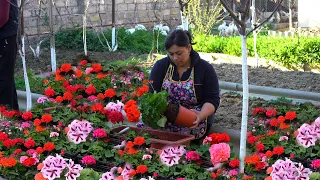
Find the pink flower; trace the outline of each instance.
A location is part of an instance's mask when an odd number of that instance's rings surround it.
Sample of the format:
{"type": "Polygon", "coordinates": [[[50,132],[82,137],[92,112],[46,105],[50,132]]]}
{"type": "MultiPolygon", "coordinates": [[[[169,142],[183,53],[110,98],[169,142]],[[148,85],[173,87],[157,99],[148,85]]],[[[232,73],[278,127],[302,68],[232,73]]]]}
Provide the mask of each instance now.
{"type": "Polygon", "coordinates": [[[213,164],[214,165],[222,162],[227,161],[230,156],[230,146],[226,143],[220,143],[218,144],[214,144],[210,147],[209,151],[210,151],[211,160],[213,164]]]}
{"type": "Polygon", "coordinates": [[[100,179],[98,180],[115,180],[116,178],[115,174],[118,168],[117,167],[113,167],[109,172],[104,173],[100,179]]]}
{"type": "Polygon", "coordinates": [[[305,123],[305,124],[302,125],[298,130],[299,133],[296,138],[299,144],[304,147],[307,148],[311,146],[315,146],[315,142],[317,141],[317,134],[314,130],[314,126],[310,125],[305,123]]]}
{"type": "Polygon", "coordinates": [[[73,180],[80,176],[80,173],[83,168],[78,164],[74,164],[74,162],[70,159],[68,164],[67,165],[68,171],[65,175],[67,180],[73,180]]]}
{"type": "Polygon", "coordinates": [[[185,180],[185,178],[179,178],[176,180],[185,180]]]}
{"type": "Polygon", "coordinates": [[[308,179],[308,178],[311,173],[310,169],[306,168],[304,168],[302,164],[299,163],[297,168],[294,162],[293,162],[289,159],[284,160],[278,159],[272,166],[272,170],[271,174],[270,174],[273,180],[293,179],[308,179]]]}
{"type": "Polygon", "coordinates": [[[195,161],[200,159],[200,155],[195,151],[190,151],[186,153],[186,160],[191,161],[195,161]]]}
{"type": "Polygon", "coordinates": [[[22,129],[26,128],[30,128],[31,124],[30,126],[30,123],[26,122],[24,122],[21,124],[21,128],[24,128],[22,129]]]}
{"type": "Polygon", "coordinates": [[[51,132],[50,135],[50,137],[58,137],[59,135],[59,133],[55,132],[51,132]]]}
{"type": "Polygon", "coordinates": [[[22,165],[22,162],[28,158],[28,156],[21,156],[20,158],[20,162],[22,165]]]}
{"type": "Polygon", "coordinates": [[[82,142],[85,142],[87,137],[92,130],[93,128],[91,124],[86,120],[78,121],[80,120],[74,120],[68,127],[70,128],[67,134],[68,139],[72,142],[76,144],[78,144],[82,142]]]}
{"type": "Polygon", "coordinates": [[[311,167],[315,169],[320,169],[320,159],[315,159],[317,160],[313,160],[311,164],[311,167]]]}
{"type": "Polygon", "coordinates": [[[37,101],[37,103],[41,104],[49,100],[48,99],[47,97],[39,97],[37,101]]]}
{"type": "Polygon", "coordinates": [[[103,138],[107,137],[107,135],[106,131],[102,128],[97,128],[99,129],[95,129],[93,132],[93,136],[96,138],[103,138]]]}
{"type": "Polygon", "coordinates": [[[280,136],[279,141],[287,141],[288,139],[288,137],[286,136],[280,136]]]}
{"type": "Polygon", "coordinates": [[[237,176],[238,175],[238,171],[235,169],[233,169],[229,171],[229,176],[237,176]]]}
{"type": "Polygon", "coordinates": [[[96,164],[96,159],[91,155],[86,155],[88,156],[84,156],[81,161],[82,164],[87,165],[92,165],[96,164]]]}
{"type": "Polygon", "coordinates": [[[66,161],[59,155],[54,156],[56,157],[49,155],[43,162],[44,165],[41,171],[44,177],[50,180],[57,179],[55,178],[60,178],[60,176],[62,172],[67,165],[66,161]]]}
{"type": "Polygon", "coordinates": [[[212,137],[206,136],[205,139],[204,139],[202,144],[205,145],[206,144],[210,144],[211,140],[212,142],[212,137]]]}
{"type": "Polygon", "coordinates": [[[26,151],[27,154],[31,156],[32,155],[37,152],[35,151],[37,150],[31,149],[30,149],[26,151]]]}
{"type": "Polygon", "coordinates": [[[142,160],[148,159],[152,159],[152,156],[147,154],[145,154],[144,156],[143,154],[142,160]]]}
{"type": "Polygon", "coordinates": [[[313,124],[314,130],[314,131],[317,135],[318,139],[320,139],[320,117],[319,117],[313,122],[312,126],[313,124]]]}
{"type": "Polygon", "coordinates": [[[92,72],[93,68],[89,67],[85,69],[85,73],[88,74],[90,74],[92,72]]]}
{"type": "Polygon", "coordinates": [[[166,146],[162,151],[160,155],[161,162],[168,166],[172,166],[179,163],[179,161],[186,151],[183,146],[166,146]]]}
{"type": "Polygon", "coordinates": [[[87,98],[89,101],[94,101],[98,98],[96,96],[92,95],[87,98]]]}

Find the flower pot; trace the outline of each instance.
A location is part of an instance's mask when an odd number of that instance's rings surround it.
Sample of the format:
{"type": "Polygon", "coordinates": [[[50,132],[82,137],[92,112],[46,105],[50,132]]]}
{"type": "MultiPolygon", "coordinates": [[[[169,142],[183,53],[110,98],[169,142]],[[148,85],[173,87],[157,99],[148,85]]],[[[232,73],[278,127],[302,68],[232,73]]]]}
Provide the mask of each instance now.
{"type": "Polygon", "coordinates": [[[125,133],[129,131],[134,131],[138,133],[142,133],[145,132],[151,135],[150,141],[151,145],[151,148],[160,149],[161,149],[166,146],[181,145],[189,145],[191,141],[195,138],[193,135],[183,134],[165,131],[150,129],[126,126],[122,126],[122,127],[113,128],[111,131],[114,133],[117,133],[126,128],[129,127],[129,128],[125,133]]]}
{"type": "Polygon", "coordinates": [[[175,124],[181,126],[188,127],[192,127],[194,125],[193,122],[196,121],[197,115],[196,113],[180,105],[178,114],[176,119],[174,123],[175,124]]]}

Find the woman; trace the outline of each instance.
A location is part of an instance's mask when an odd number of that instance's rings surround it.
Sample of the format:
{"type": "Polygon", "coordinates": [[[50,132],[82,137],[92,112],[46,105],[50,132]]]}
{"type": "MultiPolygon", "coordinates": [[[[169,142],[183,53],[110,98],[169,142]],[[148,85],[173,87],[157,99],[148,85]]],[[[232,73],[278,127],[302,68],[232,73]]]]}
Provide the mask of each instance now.
{"type": "Polygon", "coordinates": [[[196,112],[197,118],[193,126],[189,128],[178,126],[167,122],[166,129],[175,132],[193,134],[198,139],[204,136],[213,123],[213,117],[220,103],[218,78],[214,69],[208,62],[200,58],[199,54],[192,49],[192,39],[189,32],[181,30],[175,30],[167,36],[165,43],[165,47],[168,52],[168,56],[156,62],[151,71],[150,80],[153,85],[149,88],[152,93],[154,91],[159,92],[164,90],[170,93],[169,100],[172,103],[178,103],[183,106],[196,112]]]}

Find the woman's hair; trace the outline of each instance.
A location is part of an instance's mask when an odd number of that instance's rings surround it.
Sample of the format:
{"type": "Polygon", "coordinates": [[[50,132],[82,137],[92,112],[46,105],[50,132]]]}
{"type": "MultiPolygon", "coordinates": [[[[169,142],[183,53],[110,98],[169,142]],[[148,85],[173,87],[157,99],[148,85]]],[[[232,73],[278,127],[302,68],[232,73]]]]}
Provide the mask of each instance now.
{"type": "Polygon", "coordinates": [[[182,47],[188,47],[189,44],[193,45],[195,43],[192,43],[192,37],[190,33],[190,32],[178,29],[176,30],[172,30],[174,31],[170,32],[165,41],[165,48],[168,50],[171,46],[176,45],[182,47]]]}

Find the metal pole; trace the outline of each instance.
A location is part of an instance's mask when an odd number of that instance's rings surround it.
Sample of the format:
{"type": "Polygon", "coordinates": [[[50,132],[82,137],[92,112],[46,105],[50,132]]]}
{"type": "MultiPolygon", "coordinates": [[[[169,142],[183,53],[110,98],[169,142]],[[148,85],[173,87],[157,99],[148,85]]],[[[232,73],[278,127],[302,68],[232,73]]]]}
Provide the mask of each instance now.
{"type": "Polygon", "coordinates": [[[112,0],[112,51],[114,50],[115,46],[116,42],[115,44],[115,0],[112,0]]]}
{"type": "Polygon", "coordinates": [[[50,39],[51,56],[51,60],[52,72],[55,72],[56,70],[56,61],[55,44],[54,31],[53,27],[54,29],[53,22],[54,24],[53,13],[53,0],[49,0],[49,13],[50,29],[50,34],[51,32],[50,39]]]}

